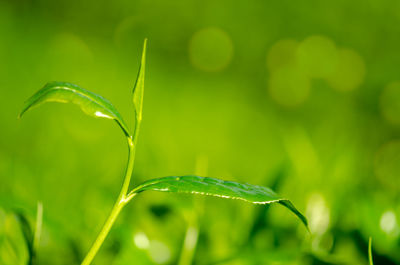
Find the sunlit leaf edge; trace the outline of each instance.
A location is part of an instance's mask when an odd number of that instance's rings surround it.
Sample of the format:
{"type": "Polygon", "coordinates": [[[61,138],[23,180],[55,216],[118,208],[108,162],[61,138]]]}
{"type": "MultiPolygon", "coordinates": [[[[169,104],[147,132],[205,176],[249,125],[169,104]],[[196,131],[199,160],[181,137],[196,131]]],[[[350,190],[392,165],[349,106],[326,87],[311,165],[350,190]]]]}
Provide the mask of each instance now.
{"type": "Polygon", "coordinates": [[[265,204],[278,203],[284,206],[294,213],[298,217],[308,230],[308,222],[306,217],[301,213],[297,209],[289,200],[281,197],[269,188],[261,186],[244,183],[240,183],[231,181],[226,181],[214,178],[194,176],[172,176],[170,177],[166,177],[158,178],[146,181],[139,185],[131,191],[130,195],[140,193],[148,190],[153,191],[180,193],[187,193],[212,196],[230,199],[235,199],[244,201],[255,204],[265,204]]]}
{"type": "Polygon", "coordinates": [[[126,136],[130,135],[129,129],[123,120],[122,117],[116,109],[111,103],[111,102],[101,96],[82,88],[77,85],[71,83],[55,81],[46,84],[43,88],[39,90],[26,101],[24,106],[18,117],[21,118],[25,113],[31,109],[39,106],[44,103],[48,102],[71,103],[77,105],[88,115],[100,118],[114,119],[123,131],[126,136]],[[66,94],[51,97],[51,93],[61,92],[68,93],[66,94]],[[97,108],[93,108],[90,112],[88,109],[88,103],[94,104],[97,108]]]}

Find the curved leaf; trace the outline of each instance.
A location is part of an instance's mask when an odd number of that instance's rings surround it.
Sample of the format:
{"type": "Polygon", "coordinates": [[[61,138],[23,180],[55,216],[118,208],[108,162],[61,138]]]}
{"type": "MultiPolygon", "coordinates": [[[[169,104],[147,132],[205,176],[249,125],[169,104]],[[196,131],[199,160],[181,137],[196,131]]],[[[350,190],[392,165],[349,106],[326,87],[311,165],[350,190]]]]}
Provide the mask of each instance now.
{"type": "Polygon", "coordinates": [[[130,194],[131,195],[148,190],[169,192],[182,193],[189,193],[213,196],[232,199],[237,199],[256,204],[262,204],[279,203],[286,207],[298,217],[308,229],[307,219],[298,211],[290,201],[277,195],[275,192],[268,188],[256,185],[246,184],[206,177],[190,176],[184,176],[180,177],[166,177],[150,180],[143,183],[136,187],[130,194]]]}
{"type": "Polygon", "coordinates": [[[115,120],[122,129],[126,136],[130,135],[129,131],[121,116],[115,108],[109,101],[94,93],[86,90],[74,84],[63,82],[52,82],[48,83],[30,98],[26,102],[24,107],[19,116],[20,118],[27,111],[34,107],[36,107],[46,102],[50,102],[73,103],[77,105],[87,114],[96,117],[111,119],[115,120]]]}

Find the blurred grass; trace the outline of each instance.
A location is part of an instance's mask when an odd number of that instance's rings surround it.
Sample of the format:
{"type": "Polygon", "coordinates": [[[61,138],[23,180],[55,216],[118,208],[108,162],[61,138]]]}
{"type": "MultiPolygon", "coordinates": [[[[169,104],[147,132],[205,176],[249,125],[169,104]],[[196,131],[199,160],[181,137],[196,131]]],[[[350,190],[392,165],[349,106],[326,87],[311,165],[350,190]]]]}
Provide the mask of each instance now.
{"type": "Polygon", "coordinates": [[[74,107],[54,104],[35,110],[19,122],[16,118],[24,100],[49,81],[70,81],[102,95],[115,104],[129,124],[133,119],[130,95],[139,62],[140,50],[144,36],[149,38],[147,73],[142,130],[139,137],[134,183],[154,177],[195,173],[198,157],[206,157],[208,166],[205,175],[270,186],[293,201],[310,219],[313,237],[309,238],[295,218],[279,207],[264,208],[210,198],[205,199],[203,208],[194,207],[200,198],[154,193],[140,196],[122,215],[95,262],[99,264],[129,264],[134,261],[141,264],[177,264],[190,214],[199,219],[199,240],[194,258],[195,264],[367,264],[367,242],[370,235],[374,242],[374,264],[400,264],[399,229],[399,184],[400,147],[398,82],[400,58],[400,3],[396,1],[241,1],[233,3],[228,1],[4,1],[0,2],[0,205],[1,256],[13,255],[4,244],[8,217],[14,209],[23,210],[33,223],[37,200],[44,204],[43,235],[38,255],[40,264],[78,264],[103,223],[120,188],[127,154],[123,138],[116,125],[87,117],[74,107]],[[134,236],[138,234],[147,236],[148,246],[142,249],[135,244],[134,236]],[[283,47],[278,44],[288,39],[292,44],[283,47]]]}

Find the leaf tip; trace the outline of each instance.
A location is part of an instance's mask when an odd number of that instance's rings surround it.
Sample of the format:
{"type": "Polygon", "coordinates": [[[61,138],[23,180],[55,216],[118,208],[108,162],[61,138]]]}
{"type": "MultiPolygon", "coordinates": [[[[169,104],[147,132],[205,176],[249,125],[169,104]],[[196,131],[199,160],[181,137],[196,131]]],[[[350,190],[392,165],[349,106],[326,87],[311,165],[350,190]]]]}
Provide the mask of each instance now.
{"type": "Polygon", "coordinates": [[[27,108],[25,106],[22,110],[22,112],[21,110],[17,117],[18,120],[21,119],[25,112],[26,112],[27,108]]]}
{"type": "Polygon", "coordinates": [[[305,227],[310,234],[311,234],[310,228],[309,227],[307,218],[298,210],[297,209],[289,200],[285,199],[281,200],[280,199],[279,203],[284,206],[290,210],[298,217],[305,227]]]}
{"type": "MultiPolygon", "coordinates": [[[[146,38],[145,37],[143,44],[142,52],[141,63],[141,69],[143,66],[143,70],[144,70],[146,58],[147,46],[148,39],[146,38]]],[[[144,75],[144,72],[143,73],[144,75]]]]}
{"type": "Polygon", "coordinates": [[[139,84],[141,77],[144,77],[144,71],[146,58],[147,42],[147,38],[145,38],[144,41],[142,50],[142,54],[140,64],[138,73],[136,81],[134,87],[132,91],[133,94],[135,94],[135,92],[139,84]]]}
{"type": "Polygon", "coordinates": [[[145,38],[143,42],[142,56],[141,67],[145,68],[143,67],[145,67],[146,59],[147,43],[147,38],[145,38]]]}
{"type": "Polygon", "coordinates": [[[148,40],[146,37],[144,40],[142,51],[141,66],[142,67],[144,68],[145,66],[146,57],[147,45],[148,40]]]}

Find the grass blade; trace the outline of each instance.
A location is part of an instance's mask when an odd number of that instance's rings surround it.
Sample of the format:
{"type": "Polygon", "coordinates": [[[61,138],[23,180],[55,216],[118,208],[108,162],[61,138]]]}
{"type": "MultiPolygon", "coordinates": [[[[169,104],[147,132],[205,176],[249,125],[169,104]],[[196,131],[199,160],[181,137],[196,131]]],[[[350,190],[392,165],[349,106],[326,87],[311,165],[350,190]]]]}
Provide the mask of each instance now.
{"type": "Polygon", "coordinates": [[[270,189],[265,187],[222,180],[213,178],[193,176],[183,176],[181,177],[165,177],[147,181],[138,186],[129,194],[128,198],[136,194],[147,190],[168,192],[181,193],[188,193],[205,195],[231,199],[236,199],[241,200],[255,204],[262,204],[279,203],[287,208],[297,216],[308,229],[308,223],[306,217],[298,211],[290,201],[280,196],[270,189]]]}
{"type": "Polygon", "coordinates": [[[372,249],[372,239],[373,238],[369,237],[368,250],[369,261],[369,265],[373,265],[372,249]]]}
{"type": "Polygon", "coordinates": [[[94,93],[86,90],[74,84],[63,82],[51,82],[48,83],[30,98],[28,99],[19,116],[22,117],[25,112],[46,102],[50,102],[73,103],[77,105],[87,114],[91,116],[115,120],[124,132],[126,136],[130,135],[128,128],[119,113],[109,101],[94,93]]]}
{"type": "Polygon", "coordinates": [[[43,206],[42,202],[38,202],[37,205],[37,210],[36,219],[35,230],[33,236],[33,247],[35,253],[37,251],[39,247],[42,229],[43,219],[43,206]]]}
{"type": "Polygon", "coordinates": [[[33,232],[29,222],[26,216],[21,212],[15,212],[15,215],[20,226],[21,231],[24,238],[27,249],[29,254],[27,263],[28,265],[32,265],[33,264],[34,254],[35,256],[33,245],[33,232]]]}

